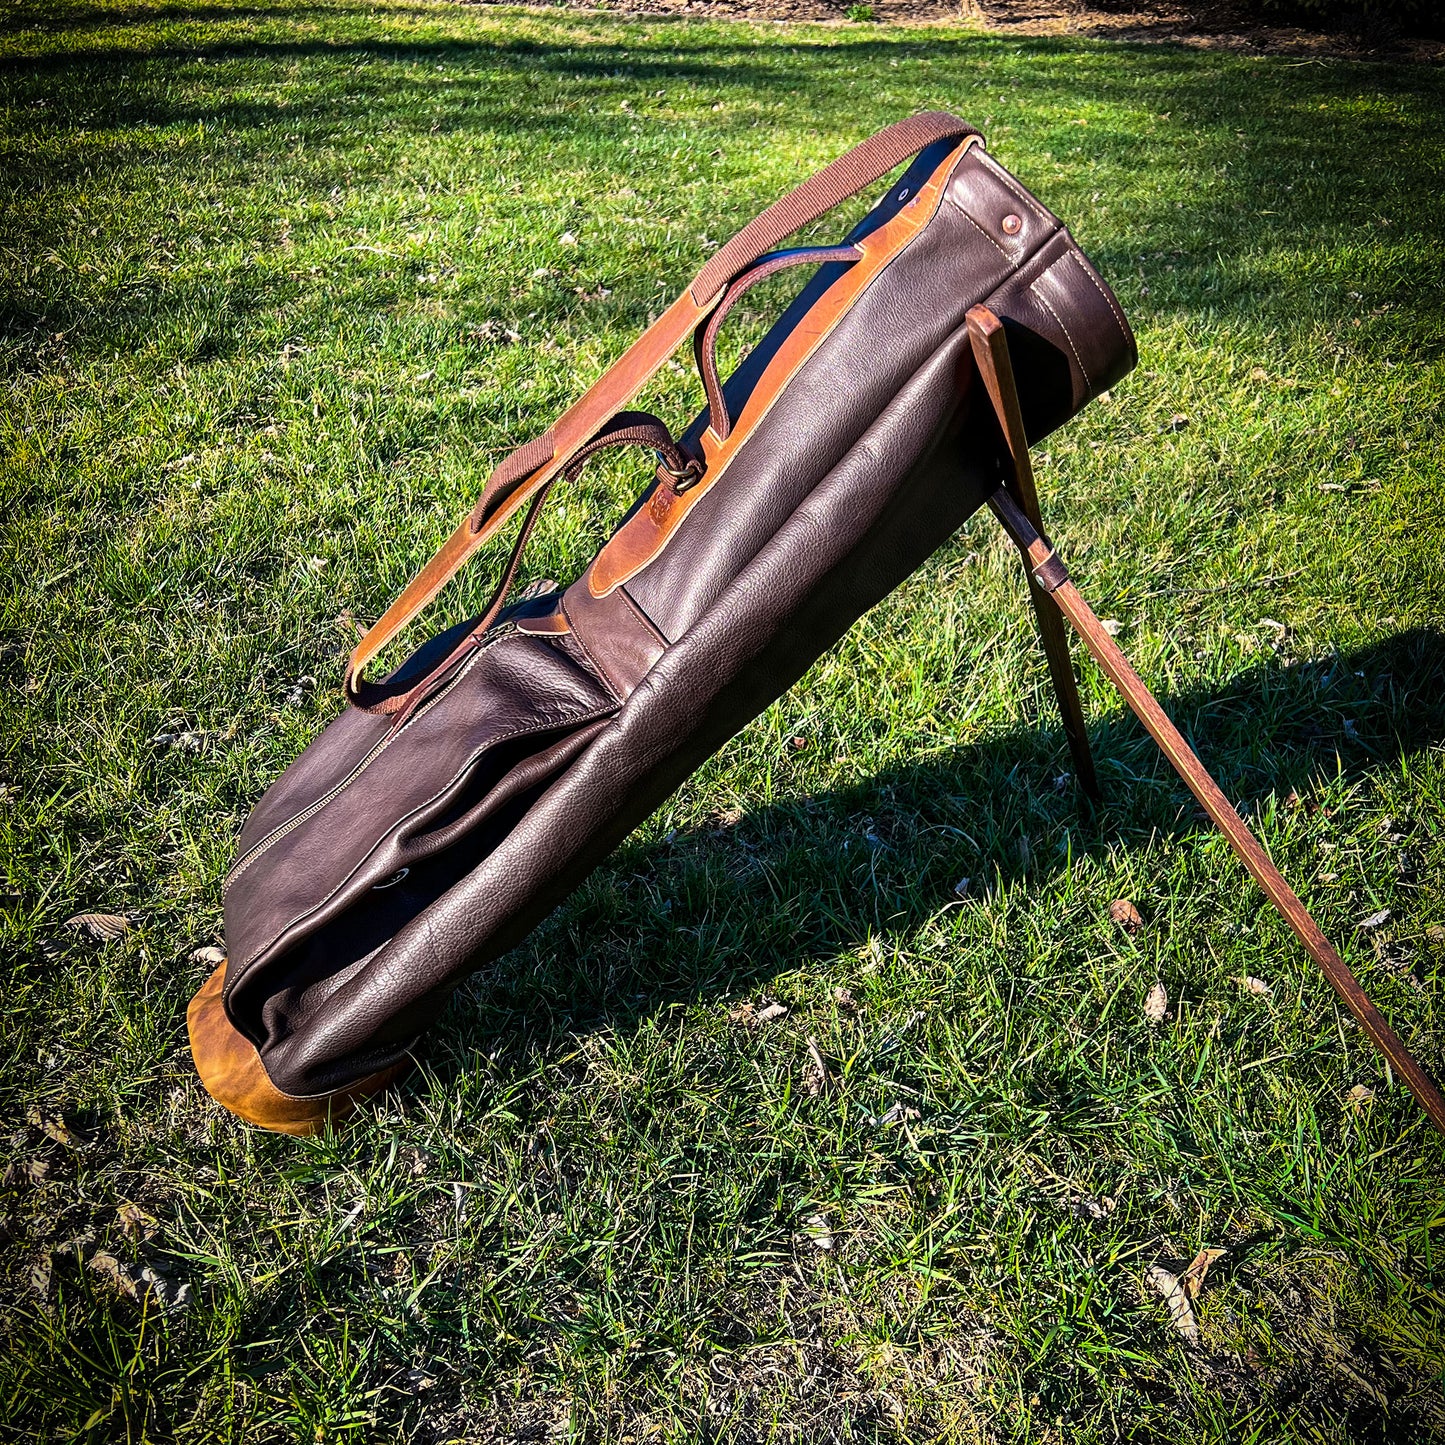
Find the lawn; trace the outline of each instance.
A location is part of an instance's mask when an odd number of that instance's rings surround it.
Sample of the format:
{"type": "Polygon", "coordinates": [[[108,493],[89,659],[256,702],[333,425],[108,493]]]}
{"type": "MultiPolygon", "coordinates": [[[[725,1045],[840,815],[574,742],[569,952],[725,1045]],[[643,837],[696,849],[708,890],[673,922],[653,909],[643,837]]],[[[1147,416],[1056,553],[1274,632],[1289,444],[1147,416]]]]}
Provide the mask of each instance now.
{"type": "MultiPolygon", "coordinates": [[[[383,0],[7,7],[0,21],[0,406],[3,950],[0,1433],[28,1441],[1323,1441],[1445,1438],[1445,1149],[1092,665],[1082,675],[1108,806],[1079,813],[1015,555],[982,515],[725,749],[524,945],[461,991],[409,1082],[334,1136],[306,1142],[255,1133],[210,1104],[188,1065],[183,1010],[219,938],[220,884],[240,824],[263,789],[336,712],[342,655],[471,503],[495,458],[544,427],[757,209],[871,130],[920,108],[952,108],[1073,228],[1136,324],[1140,370],[1042,449],[1044,510],[1084,589],[1411,1048],[1445,1072],[1445,72],[881,26],[748,27],[383,0]],[[1196,1304],[1198,1344],[1180,1336],[1148,1274],[1222,1247],[1196,1304]],[[127,916],[129,930],[105,944],[65,921],[85,911],[127,916]],[[766,998],[788,1013],[756,1028],[738,1020],[766,998]],[[1143,914],[1137,935],[1109,921],[1120,897],[1143,914]],[[1144,1017],[1156,981],[1170,996],[1166,1020],[1144,1017]]],[[[552,504],[526,575],[574,576],[639,486],[641,462],[602,462],[552,504]]],[[[645,400],[677,424],[702,402],[684,355],[645,400]]],[[[786,282],[753,291],[732,346],[757,336],[786,282]]],[[[487,590],[477,564],[432,616],[458,617],[487,590]]]]}

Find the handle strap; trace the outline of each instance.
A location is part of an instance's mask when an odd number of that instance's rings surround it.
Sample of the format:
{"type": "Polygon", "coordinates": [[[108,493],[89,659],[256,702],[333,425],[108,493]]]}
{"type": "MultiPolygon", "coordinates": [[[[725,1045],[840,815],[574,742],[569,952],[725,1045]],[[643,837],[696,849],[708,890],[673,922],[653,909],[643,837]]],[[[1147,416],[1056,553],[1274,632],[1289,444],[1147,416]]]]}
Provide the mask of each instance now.
{"type": "Polygon", "coordinates": [[[863,257],[858,246],[846,244],[838,246],[803,248],[779,252],[763,257],[729,284],[708,319],[694,331],[694,353],[709,407],[709,425],[720,442],[725,440],[731,431],[731,422],[716,365],[716,338],[727,316],[746,291],[759,282],[783,270],[803,264],[822,264],[830,262],[854,263],[863,257]]]}
{"type": "Polygon", "coordinates": [[[357,644],[347,666],[345,690],[349,701],[361,695],[363,670],[392,639],[430,604],[450,579],[524,505],[557,477],[571,457],[628,404],[721,300],[727,282],[790,235],[936,141],[977,137],[978,130],[947,112],[927,112],[889,126],[822,169],[762,213],[714,255],[682,294],[546,432],[512,452],[492,473],[476,506],[357,644]]]}
{"type": "MultiPolygon", "coordinates": [[[[544,501],[558,477],[554,476],[535,492],[500,580],[480,618],[447,656],[422,677],[380,684],[369,682],[348,667],[344,683],[347,700],[363,711],[394,717],[393,727],[399,727],[426,696],[482,641],[505,602],[544,501]]],[[[659,453],[658,479],[675,490],[683,490],[701,475],[703,464],[680,448],[661,419],[646,411],[621,412],[603,426],[595,436],[576,451],[559,475],[569,482],[575,481],[593,454],[608,448],[636,445],[647,447],[659,453]]]]}
{"type": "Polygon", "coordinates": [[[948,112],[924,112],[884,129],[826,166],[763,212],[726,244],[703,266],[688,291],[698,305],[715,299],[727,281],[798,230],[816,220],[832,208],[935,142],[979,135],[976,129],[948,112]]]}

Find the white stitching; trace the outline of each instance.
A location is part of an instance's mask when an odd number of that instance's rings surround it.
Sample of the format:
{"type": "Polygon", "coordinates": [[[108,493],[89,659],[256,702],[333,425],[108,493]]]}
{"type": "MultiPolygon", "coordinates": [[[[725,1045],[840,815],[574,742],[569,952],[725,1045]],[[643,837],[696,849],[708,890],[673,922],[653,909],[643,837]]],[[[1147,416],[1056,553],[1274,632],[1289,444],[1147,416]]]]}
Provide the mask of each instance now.
{"type": "Polygon", "coordinates": [[[986,158],[990,163],[990,168],[998,180],[1006,186],[1019,200],[1033,211],[1038,218],[1046,224],[1057,223],[1042,207],[1040,203],[1021,188],[999,163],[985,153],[986,158]]]}
{"type": "Polygon", "coordinates": [[[1086,383],[1091,391],[1093,387],[1092,381],[1069,331],[1058,312],[1038,288],[1036,281],[1028,288],[1049,311],[1063,332],[1086,383]]]}
{"type": "Polygon", "coordinates": [[[1000,243],[964,209],[955,202],[955,209],[971,224],[994,246],[1011,266],[1017,266],[1017,264],[1000,243]]]}
{"type": "Polygon", "coordinates": [[[1128,344],[1130,337],[1130,332],[1117,302],[1103,285],[1078,249],[1074,248],[1066,253],[1066,257],[1074,259],[1086,276],[1096,287],[1107,303],[1120,329],[1123,340],[1128,344]]]}

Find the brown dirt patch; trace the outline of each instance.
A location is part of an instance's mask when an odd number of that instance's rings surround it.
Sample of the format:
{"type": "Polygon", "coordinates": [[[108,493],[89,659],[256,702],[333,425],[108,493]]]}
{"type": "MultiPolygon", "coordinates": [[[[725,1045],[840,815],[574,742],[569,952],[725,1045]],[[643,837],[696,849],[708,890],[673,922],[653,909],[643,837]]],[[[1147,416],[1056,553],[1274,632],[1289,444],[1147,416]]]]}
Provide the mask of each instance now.
{"type": "MultiPolygon", "coordinates": [[[[886,24],[959,24],[1004,35],[1081,37],[1139,43],[1166,43],[1249,54],[1280,54],[1323,60],[1344,59],[1399,63],[1445,64],[1445,39],[1405,35],[1386,27],[1367,32],[1347,30],[1325,31],[1284,24],[1263,24],[1236,0],[1198,0],[1193,5],[1170,0],[1146,0],[1134,7],[1126,0],[1108,0],[1105,6],[1085,0],[870,0],[875,21],[886,24]]],[[[570,8],[601,9],[628,14],[685,16],[706,19],[740,19],[765,22],[849,22],[847,12],[853,0],[628,0],[596,6],[591,0],[562,0],[570,8]]]]}

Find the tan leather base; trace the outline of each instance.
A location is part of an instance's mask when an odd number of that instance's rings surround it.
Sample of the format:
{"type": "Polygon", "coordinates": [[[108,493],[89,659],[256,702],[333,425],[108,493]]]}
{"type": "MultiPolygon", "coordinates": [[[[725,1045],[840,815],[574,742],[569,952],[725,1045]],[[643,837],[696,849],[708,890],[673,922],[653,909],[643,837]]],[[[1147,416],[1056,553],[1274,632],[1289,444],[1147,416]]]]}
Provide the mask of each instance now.
{"type": "Polygon", "coordinates": [[[192,1056],[203,1085],[216,1101],[247,1122],[268,1130],[299,1136],[316,1134],[348,1115],[360,1101],[381,1091],[409,1067],[407,1060],[379,1072],[336,1094],[316,1097],[297,1097],[281,1093],[270,1080],[254,1045],[235,1029],[226,1015],[222,1000],[226,964],[223,960],[194,996],[188,1006],[187,1019],[192,1056]]]}

